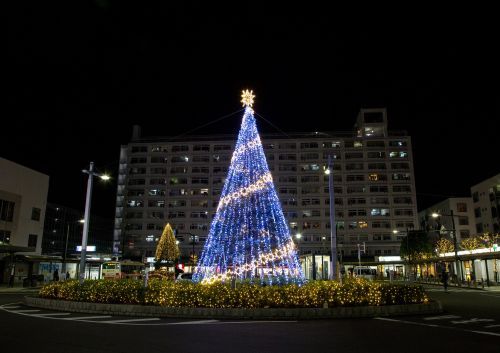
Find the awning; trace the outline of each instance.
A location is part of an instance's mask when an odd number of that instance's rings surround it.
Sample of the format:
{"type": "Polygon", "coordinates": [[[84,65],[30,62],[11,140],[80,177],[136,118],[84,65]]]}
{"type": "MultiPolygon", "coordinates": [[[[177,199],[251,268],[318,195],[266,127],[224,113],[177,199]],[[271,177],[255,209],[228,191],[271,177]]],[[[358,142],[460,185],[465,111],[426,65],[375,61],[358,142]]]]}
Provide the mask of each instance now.
{"type": "Polygon", "coordinates": [[[35,252],[37,248],[33,247],[26,247],[18,246],[7,244],[0,244],[0,253],[7,253],[11,254],[19,252],[35,252]]]}
{"type": "Polygon", "coordinates": [[[63,257],[59,256],[39,255],[38,255],[17,255],[15,259],[30,262],[61,262],[63,257]]]}

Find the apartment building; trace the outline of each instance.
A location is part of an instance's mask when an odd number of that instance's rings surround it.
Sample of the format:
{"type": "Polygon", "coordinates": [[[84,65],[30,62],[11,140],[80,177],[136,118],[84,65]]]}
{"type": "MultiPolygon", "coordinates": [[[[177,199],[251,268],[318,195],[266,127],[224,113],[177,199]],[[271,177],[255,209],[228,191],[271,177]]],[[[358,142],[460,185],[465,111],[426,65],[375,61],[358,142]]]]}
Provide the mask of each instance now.
{"type": "Polygon", "coordinates": [[[473,202],[475,221],[475,230],[478,234],[486,232],[495,233],[500,233],[500,174],[497,175],[471,187],[471,193],[473,202]]]}
{"type": "MultiPolygon", "coordinates": [[[[387,113],[385,109],[362,109],[359,113],[353,130],[346,132],[318,132],[260,135],[279,198],[292,235],[303,234],[298,244],[302,253],[328,254],[330,246],[330,226],[328,176],[324,173],[330,155],[334,162],[333,167],[336,224],[338,245],[345,257],[357,255],[357,244],[365,243],[368,255],[398,255],[400,242],[406,235],[392,230],[404,231],[416,225],[417,211],[411,140],[405,132],[389,132],[387,128],[387,113]]],[[[176,230],[181,252],[185,257],[193,252],[199,256],[215,213],[238,134],[222,136],[196,136],[177,138],[150,138],[141,136],[140,129],[136,125],[131,142],[121,147],[114,236],[114,252],[126,258],[141,258],[154,256],[154,251],[165,223],[169,221],[176,230]]]]}
{"type": "Polygon", "coordinates": [[[476,234],[476,229],[474,219],[473,205],[472,198],[468,197],[463,197],[459,198],[449,198],[419,212],[418,215],[421,228],[429,230],[435,230],[436,237],[447,235],[452,239],[453,234],[451,233],[453,229],[456,229],[457,242],[459,243],[462,239],[467,238],[476,234]],[[439,214],[439,217],[432,217],[433,212],[439,214]]]}
{"type": "MultiPolygon", "coordinates": [[[[83,222],[84,212],[61,205],[48,203],[46,212],[42,245],[42,254],[61,256],[64,258],[78,257],[80,253],[76,248],[82,244],[83,222]]],[[[95,246],[95,252],[103,254],[111,254],[112,250],[113,224],[113,220],[91,215],[89,224],[88,245],[95,246]]]]}
{"type": "Polygon", "coordinates": [[[0,244],[31,248],[32,253],[40,254],[42,241],[45,211],[46,206],[49,182],[49,176],[2,158],[0,158],[0,244]]]}
{"type": "Polygon", "coordinates": [[[14,254],[40,255],[49,182],[49,176],[2,158],[0,158],[0,283],[20,283],[24,277],[33,272],[33,265],[25,262],[16,264],[14,254]]]}

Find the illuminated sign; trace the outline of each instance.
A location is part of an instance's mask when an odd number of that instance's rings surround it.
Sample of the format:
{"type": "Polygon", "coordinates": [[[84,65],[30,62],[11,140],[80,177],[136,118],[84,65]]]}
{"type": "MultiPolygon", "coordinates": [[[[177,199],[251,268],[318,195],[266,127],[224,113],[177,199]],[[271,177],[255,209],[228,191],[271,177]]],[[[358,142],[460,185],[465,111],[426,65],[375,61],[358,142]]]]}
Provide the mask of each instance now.
{"type": "MultiPolygon", "coordinates": [[[[471,250],[461,250],[457,252],[457,255],[461,255],[478,254],[485,253],[498,252],[500,249],[499,249],[497,244],[493,244],[493,248],[483,248],[471,250]]],[[[441,257],[448,257],[453,256],[456,254],[453,252],[448,252],[446,253],[442,253],[438,255],[441,257]]]]}
{"type": "MultiPolygon", "coordinates": [[[[88,252],[92,252],[96,251],[96,246],[88,245],[87,244],[86,251],[88,252]]],[[[82,248],[82,246],[81,245],[76,247],[76,251],[81,252],[82,248]]]]}
{"type": "Polygon", "coordinates": [[[379,262],[386,262],[401,261],[401,257],[399,256],[379,256],[378,259],[379,262]]]}

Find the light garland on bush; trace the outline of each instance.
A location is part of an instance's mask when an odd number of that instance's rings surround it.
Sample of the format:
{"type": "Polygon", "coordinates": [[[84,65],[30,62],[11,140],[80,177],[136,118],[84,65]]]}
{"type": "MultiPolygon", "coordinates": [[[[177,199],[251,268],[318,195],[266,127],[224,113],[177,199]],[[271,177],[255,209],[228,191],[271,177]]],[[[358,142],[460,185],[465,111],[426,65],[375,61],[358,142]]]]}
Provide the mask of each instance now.
{"type": "Polygon", "coordinates": [[[43,298],[100,303],[135,304],[155,305],[169,307],[247,308],[275,307],[320,308],[327,302],[328,307],[351,306],[373,306],[428,303],[429,299],[422,286],[416,285],[403,285],[385,284],[358,279],[348,280],[342,285],[335,281],[318,281],[310,282],[302,286],[293,285],[273,286],[264,286],[245,284],[238,284],[234,290],[228,283],[215,282],[207,285],[185,282],[178,282],[155,279],[151,279],[147,288],[142,287],[142,281],[126,280],[87,280],[81,285],[77,280],[54,282],[44,286],[39,292],[39,296],[43,298]]]}

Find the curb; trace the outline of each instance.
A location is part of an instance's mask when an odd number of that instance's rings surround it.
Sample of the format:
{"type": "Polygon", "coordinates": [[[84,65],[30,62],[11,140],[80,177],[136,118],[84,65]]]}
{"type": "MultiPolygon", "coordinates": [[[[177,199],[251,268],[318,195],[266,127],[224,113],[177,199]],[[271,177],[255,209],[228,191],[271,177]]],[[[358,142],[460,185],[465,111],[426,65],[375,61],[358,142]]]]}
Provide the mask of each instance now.
{"type": "MultiPolygon", "coordinates": [[[[459,286],[455,284],[448,284],[448,288],[471,289],[469,290],[488,291],[495,292],[500,291],[500,290],[495,289],[491,289],[491,287],[498,287],[500,286],[480,287],[469,286],[465,285],[459,286]]],[[[414,282],[415,284],[422,285],[426,285],[439,287],[443,288],[443,284],[441,283],[421,282],[414,282]]]]}
{"type": "Polygon", "coordinates": [[[266,319],[299,320],[346,318],[365,318],[387,316],[430,314],[441,313],[443,310],[440,301],[433,301],[426,304],[393,305],[381,306],[362,306],[327,308],[257,308],[253,309],[233,308],[191,308],[181,307],[177,308],[156,306],[93,303],[56,300],[33,297],[25,297],[25,303],[29,306],[47,309],[73,312],[103,314],[123,316],[134,316],[203,319],[266,319]]]}

